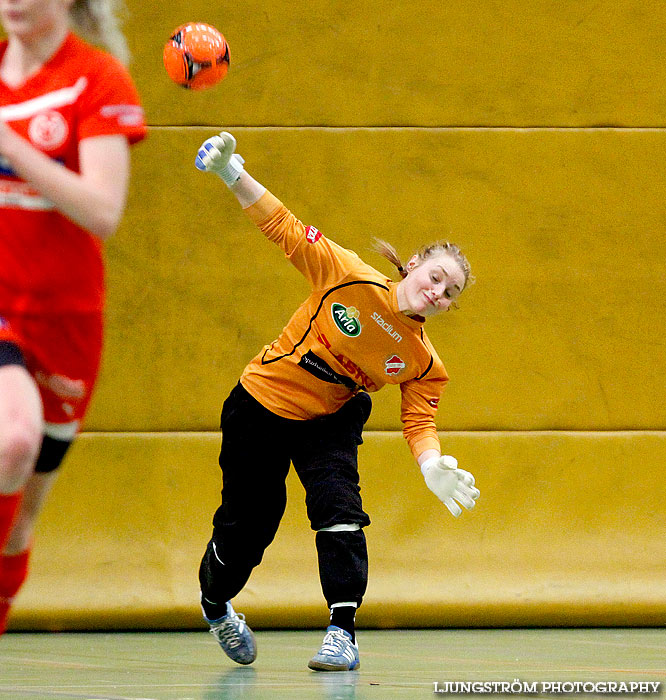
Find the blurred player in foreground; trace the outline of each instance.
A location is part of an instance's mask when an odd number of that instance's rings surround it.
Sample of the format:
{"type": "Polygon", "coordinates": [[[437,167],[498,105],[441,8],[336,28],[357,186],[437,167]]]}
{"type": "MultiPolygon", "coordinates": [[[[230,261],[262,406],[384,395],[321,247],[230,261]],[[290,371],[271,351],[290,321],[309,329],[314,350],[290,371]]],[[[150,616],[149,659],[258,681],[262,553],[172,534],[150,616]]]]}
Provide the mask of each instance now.
{"type": "Polygon", "coordinates": [[[93,390],[101,354],[104,293],[102,241],[114,233],[124,212],[130,167],[129,145],[145,137],[145,122],[134,85],[122,62],[128,57],[125,40],[116,23],[109,0],[0,0],[0,18],[8,39],[0,44],[0,632],[4,631],[11,602],[27,575],[29,551],[36,518],[54,481],[57,468],[80,427],[93,390]],[[117,56],[92,47],[72,32],[70,25],[117,56]]]}
{"type": "Polygon", "coordinates": [[[280,247],[312,286],[312,293],[299,307],[278,338],[251,361],[223,406],[221,422],[223,437],[220,459],[223,477],[222,504],[215,513],[213,533],[200,567],[203,613],[226,655],[243,665],[256,659],[256,644],[251,630],[228,602],[241,591],[275,535],[286,505],[285,480],[292,462],[305,489],[307,511],[316,540],[322,589],[330,610],[330,623],[320,650],[309,662],[309,668],[322,671],[354,670],[360,665],[355,633],[355,615],[366,589],[368,564],[364,527],[370,523],[360,498],[357,451],[371,408],[370,393],[387,384],[399,384],[402,394],[401,416],[407,441],[429,487],[455,516],[473,507],[479,494],[471,474],[458,468],[455,458],[441,455],[434,417],[448,375],[422,328],[426,319],[449,309],[470,281],[469,264],[457,247],[448,243],[432,244],[416,254],[403,266],[392,246],[382,242],[379,251],[395,264],[403,280],[397,284],[311,227],[302,225],[277,199],[245,171],[232,134],[224,132],[204,142],[195,161],[198,169],[218,174],[265,236],[280,247]]]}

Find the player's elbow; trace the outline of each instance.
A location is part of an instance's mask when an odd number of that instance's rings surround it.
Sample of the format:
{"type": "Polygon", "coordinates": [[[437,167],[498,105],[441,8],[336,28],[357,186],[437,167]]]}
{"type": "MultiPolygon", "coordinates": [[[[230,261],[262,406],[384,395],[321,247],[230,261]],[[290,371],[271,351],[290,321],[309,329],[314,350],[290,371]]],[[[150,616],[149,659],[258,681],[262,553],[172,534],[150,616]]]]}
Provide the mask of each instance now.
{"type": "Polygon", "coordinates": [[[94,235],[102,241],[106,240],[114,235],[120,223],[123,213],[123,209],[116,207],[100,207],[94,214],[87,228],[94,235]]]}
{"type": "Polygon", "coordinates": [[[93,226],[89,229],[91,233],[99,239],[105,241],[111,237],[115,232],[117,228],[117,225],[112,224],[109,222],[104,221],[100,221],[93,226]]]}

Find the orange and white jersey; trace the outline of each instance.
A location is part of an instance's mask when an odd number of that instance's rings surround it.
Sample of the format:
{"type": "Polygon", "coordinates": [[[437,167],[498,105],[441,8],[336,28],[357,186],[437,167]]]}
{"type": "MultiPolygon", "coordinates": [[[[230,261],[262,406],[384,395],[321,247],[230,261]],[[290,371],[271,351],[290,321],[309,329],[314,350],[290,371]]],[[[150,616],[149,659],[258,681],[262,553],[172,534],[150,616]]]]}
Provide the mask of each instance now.
{"type": "Polygon", "coordinates": [[[399,384],[402,394],[401,416],[405,437],[415,457],[428,448],[440,449],[434,419],[441,393],[448,379],[445,369],[423,329],[423,323],[400,312],[397,301],[397,284],[364,262],[353,252],[338,245],[310,226],[306,227],[268,191],[246,212],[268,238],[284,251],[287,258],[310,282],[313,291],[294,314],[278,338],[259,353],[244,370],[240,383],[266,408],[278,415],[289,419],[306,420],[335,412],[357,391],[375,392],[387,384],[399,384]]]}
{"type": "MultiPolygon", "coordinates": [[[[88,137],[121,134],[132,144],[146,136],[146,125],[137,92],[127,71],[114,57],[89,45],[70,33],[53,57],[22,85],[14,89],[0,80],[0,119],[38,149],[74,172],[79,172],[78,150],[80,141],[88,137]]],[[[85,312],[98,311],[103,307],[104,283],[100,241],[57,211],[51,203],[13,171],[9,162],[0,156],[0,313],[85,312]]],[[[7,42],[0,42],[0,59],[6,50],[7,42]]]]}

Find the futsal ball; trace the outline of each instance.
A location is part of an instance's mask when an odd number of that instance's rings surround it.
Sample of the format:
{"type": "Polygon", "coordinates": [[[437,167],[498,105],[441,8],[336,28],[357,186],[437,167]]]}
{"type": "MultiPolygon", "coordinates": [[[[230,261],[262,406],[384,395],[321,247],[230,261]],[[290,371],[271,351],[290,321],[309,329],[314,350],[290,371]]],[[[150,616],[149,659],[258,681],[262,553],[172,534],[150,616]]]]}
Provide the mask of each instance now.
{"type": "Polygon", "coordinates": [[[213,26],[202,23],[188,23],[178,27],[164,46],[163,61],[168,75],[176,83],[185,88],[196,90],[212,87],[224,78],[228,72],[230,54],[228,45],[223,35],[213,26]]]}

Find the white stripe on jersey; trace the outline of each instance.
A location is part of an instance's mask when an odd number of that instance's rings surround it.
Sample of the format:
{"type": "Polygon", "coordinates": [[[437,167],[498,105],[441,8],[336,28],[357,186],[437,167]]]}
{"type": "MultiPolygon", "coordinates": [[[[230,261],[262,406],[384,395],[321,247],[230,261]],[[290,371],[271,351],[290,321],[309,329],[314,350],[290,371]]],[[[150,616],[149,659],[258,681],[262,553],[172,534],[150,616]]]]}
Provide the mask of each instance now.
{"type": "Polygon", "coordinates": [[[0,119],[7,121],[14,121],[26,119],[36,114],[48,109],[55,109],[72,104],[76,101],[86,87],[88,82],[86,77],[80,77],[73,86],[60,89],[20,103],[8,105],[0,107],[0,119]]]}
{"type": "Polygon", "coordinates": [[[0,180],[0,208],[16,208],[25,210],[42,211],[49,211],[55,208],[54,204],[49,200],[45,198],[37,191],[25,183],[21,182],[6,181],[0,180]]]}
{"type": "Polygon", "coordinates": [[[24,210],[43,211],[49,211],[55,208],[52,202],[40,196],[36,196],[13,193],[0,192],[0,208],[15,208],[24,210]]]}

